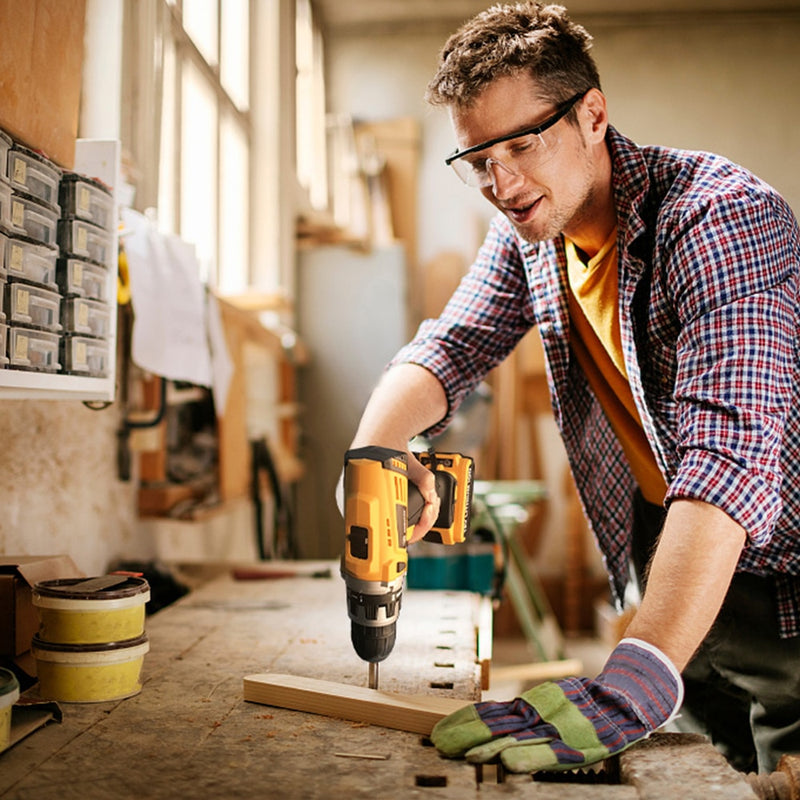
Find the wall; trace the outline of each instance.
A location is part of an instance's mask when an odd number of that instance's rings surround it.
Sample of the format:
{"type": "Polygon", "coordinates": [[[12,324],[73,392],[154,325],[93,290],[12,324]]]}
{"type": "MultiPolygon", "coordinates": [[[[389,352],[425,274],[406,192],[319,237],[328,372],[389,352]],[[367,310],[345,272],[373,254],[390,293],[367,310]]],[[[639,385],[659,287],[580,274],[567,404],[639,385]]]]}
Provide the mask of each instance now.
{"type": "Polygon", "coordinates": [[[299,388],[302,406],[302,428],[303,454],[306,470],[297,488],[296,520],[300,556],[315,558],[331,558],[340,556],[344,533],[342,518],[335,502],[335,488],[342,471],[343,457],[373,386],[375,376],[404,341],[406,334],[404,301],[406,293],[404,250],[398,246],[379,247],[369,253],[356,253],[341,246],[300,250],[298,264],[298,330],[311,355],[309,363],[299,371],[299,388]]]}
{"type": "Polygon", "coordinates": [[[134,484],[117,481],[116,436],[119,416],[116,406],[100,411],[91,410],[77,401],[3,401],[0,407],[0,440],[3,444],[0,466],[0,483],[3,487],[0,520],[0,553],[7,555],[68,553],[82,571],[90,575],[105,572],[111,559],[122,557],[145,558],[151,554],[136,534],[134,512],[135,503],[134,484]]]}

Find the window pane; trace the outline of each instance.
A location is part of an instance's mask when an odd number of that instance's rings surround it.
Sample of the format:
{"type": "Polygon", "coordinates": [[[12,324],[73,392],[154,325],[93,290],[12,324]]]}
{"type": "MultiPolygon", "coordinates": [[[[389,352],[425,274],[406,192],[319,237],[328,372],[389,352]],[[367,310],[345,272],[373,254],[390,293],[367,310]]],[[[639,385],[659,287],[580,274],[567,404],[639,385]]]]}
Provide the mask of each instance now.
{"type": "Polygon", "coordinates": [[[249,199],[248,192],[249,158],[247,141],[240,127],[228,116],[223,116],[221,128],[220,177],[220,261],[218,287],[222,294],[233,294],[245,292],[249,283],[249,232],[248,217],[249,199]]]}
{"type": "Polygon", "coordinates": [[[300,185],[307,189],[312,185],[314,168],[313,161],[313,25],[309,0],[298,0],[296,7],[296,38],[295,43],[296,71],[296,137],[297,171],[300,185]]]}
{"type": "Polygon", "coordinates": [[[213,285],[215,277],[216,243],[216,213],[217,115],[216,95],[193,65],[184,61],[182,82],[181,159],[181,237],[195,245],[202,272],[201,277],[213,285]]]}
{"type": "Polygon", "coordinates": [[[221,54],[220,73],[221,83],[238,108],[244,110],[249,109],[249,0],[222,0],[221,37],[221,54]]]}
{"type": "Polygon", "coordinates": [[[177,126],[176,91],[176,60],[174,42],[169,38],[164,44],[162,120],[160,147],[158,206],[158,222],[160,230],[171,233],[176,233],[176,136],[177,126]]]}
{"type": "Polygon", "coordinates": [[[217,0],[183,0],[183,26],[203,56],[212,65],[219,64],[218,49],[218,21],[217,0]]]}
{"type": "Polygon", "coordinates": [[[325,101],[322,61],[322,38],[315,26],[311,7],[308,0],[297,0],[296,11],[296,129],[297,176],[301,186],[308,191],[310,201],[315,208],[326,208],[328,201],[328,193],[326,176],[325,101]]]}

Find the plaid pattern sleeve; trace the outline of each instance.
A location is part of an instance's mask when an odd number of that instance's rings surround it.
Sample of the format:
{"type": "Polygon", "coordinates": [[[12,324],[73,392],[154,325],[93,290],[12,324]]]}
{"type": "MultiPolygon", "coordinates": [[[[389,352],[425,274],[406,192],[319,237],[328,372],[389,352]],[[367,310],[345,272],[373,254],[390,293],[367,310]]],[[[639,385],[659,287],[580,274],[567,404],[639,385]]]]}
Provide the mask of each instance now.
{"type": "MultiPolygon", "coordinates": [[[[737,192],[713,192],[713,184],[708,196],[686,209],[677,209],[669,240],[664,242],[662,259],[671,281],[668,298],[679,316],[680,329],[676,339],[676,371],[672,392],[676,402],[676,471],[668,497],[694,497],[721,507],[745,528],[754,547],[767,543],[781,513],[781,453],[792,400],[795,371],[797,324],[796,298],[798,273],[797,252],[792,253],[791,221],[765,190],[744,185],[737,192]]],[[[722,180],[717,172],[707,177],[709,182],[722,180]]]]}

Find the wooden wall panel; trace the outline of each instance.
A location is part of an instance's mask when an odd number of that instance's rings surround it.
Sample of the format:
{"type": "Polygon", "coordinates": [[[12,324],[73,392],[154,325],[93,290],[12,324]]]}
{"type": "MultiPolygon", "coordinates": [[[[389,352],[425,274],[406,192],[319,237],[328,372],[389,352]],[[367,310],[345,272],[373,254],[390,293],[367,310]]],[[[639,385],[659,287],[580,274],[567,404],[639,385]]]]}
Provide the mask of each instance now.
{"type": "Polygon", "coordinates": [[[83,57],[83,42],[85,19],[85,0],[0,0],[0,15],[2,38],[0,49],[0,127],[15,139],[34,149],[41,151],[62,167],[73,168],[79,115],[83,57]]]}

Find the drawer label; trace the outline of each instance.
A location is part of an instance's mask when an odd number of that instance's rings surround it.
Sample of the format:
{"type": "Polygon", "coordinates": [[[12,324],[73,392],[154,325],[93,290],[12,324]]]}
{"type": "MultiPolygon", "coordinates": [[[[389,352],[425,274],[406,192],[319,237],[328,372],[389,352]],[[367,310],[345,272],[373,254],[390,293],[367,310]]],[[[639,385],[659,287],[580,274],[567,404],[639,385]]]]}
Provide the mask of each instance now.
{"type": "Polygon", "coordinates": [[[19,202],[12,201],[12,224],[16,227],[23,227],[25,208],[23,204],[19,202]]]}
{"type": "Polygon", "coordinates": [[[85,303],[78,303],[78,325],[81,327],[87,327],[89,323],[89,306],[85,303]]]}
{"type": "Polygon", "coordinates": [[[18,272],[22,272],[23,266],[24,251],[22,247],[16,244],[11,244],[11,251],[9,268],[13,271],[18,272]]]}
{"type": "Polygon", "coordinates": [[[14,359],[27,360],[28,358],[28,344],[29,340],[27,336],[18,334],[15,339],[14,354],[14,359]]]}
{"type": "Polygon", "coordinates": [[[19,158],[15,158],[13,177],[14,181],[21,184],[26,184],[27,174],[26,176],[27,168],[26,162],[19,158]]]}
{"type": "Polygon", "coordinates": [[[78,192],[77,204],[79,210],[85,212],[90,211],[91,197],[89,189],[84,186],[80,186],[78,192]]]}
{"type": "Polygon", "coordinates": [[[16,301],[16,313],[23,315],[28,316],[29,312],[29,305],[30,293],[26,290],[18,286],[15,293],[16,301]]]}

